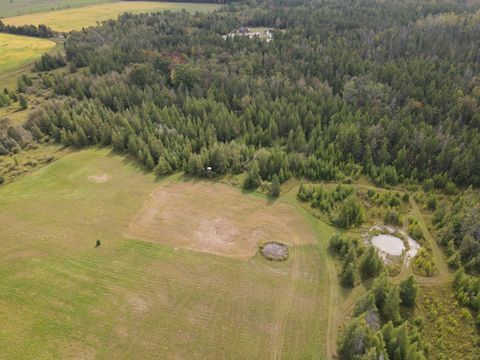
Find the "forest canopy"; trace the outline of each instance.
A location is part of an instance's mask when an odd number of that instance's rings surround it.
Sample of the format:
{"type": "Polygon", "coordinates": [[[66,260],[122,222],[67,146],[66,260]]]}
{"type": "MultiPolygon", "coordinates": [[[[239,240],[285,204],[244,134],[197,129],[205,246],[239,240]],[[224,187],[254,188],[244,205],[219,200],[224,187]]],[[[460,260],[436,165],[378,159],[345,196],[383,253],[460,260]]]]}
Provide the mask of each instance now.
{"type": "Polygon", "coordinates": [[[163,13],[152,15],[124,15],[99,27],[72,33],[64,44],[70,69],[86,69],[66,76],[56,75],[48,85],[62,100],[52,101],[30,118],[28,128],[38,130],[67,145],[84,146],[94,144],[112,145],[118,150],[135,156],[148,167],[167,162],[171,170],[186,169],[196,156],[204,168],[211,166],[217,174],[246,171],[254,160],[259,162],[261,179],[269,180],[276,174],[282,182],[292,176],[305,177],[314,180],[334,180],[365,174],[379,185],[393,185],[398,182],[423,181],[439,174],[460,185],[480,186],[480,85],[479,6],[472,2],[444,1],[366,1],[277,1],[247,5],[231,4],[211,14],[163,13]],[[223,35],[243,25],[271,27],[274,35],[271,42],[239,37],[223,39],[223,35]]]}

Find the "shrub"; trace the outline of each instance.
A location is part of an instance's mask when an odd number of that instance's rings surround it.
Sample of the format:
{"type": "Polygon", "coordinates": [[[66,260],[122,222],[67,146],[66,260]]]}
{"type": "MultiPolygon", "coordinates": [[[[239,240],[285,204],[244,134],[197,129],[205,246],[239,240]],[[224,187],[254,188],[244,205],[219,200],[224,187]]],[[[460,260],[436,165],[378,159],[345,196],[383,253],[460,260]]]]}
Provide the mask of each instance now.
{"type": "Polygon", "coordinates": [[[430,277],[435,275],[439,271],[433,259],[433,256],[424,248],[420,248],[416,256],[413,260],[413,266],[414,272],[420,275],[424,276],[428,276],[430,277]]]}
{"type": "Polygon", "coordinates": [[[19,103],[22,109],[24,110],[28,108],[28,101],[25,96],[24,96],[20,94],[18,98],[19,99],[19,103]]]}
{"type": "Polygon", "coordinates": [[[386,213],[384,217],[384,221],[386,224],[397,225],[401,225],[402,221],[401,216],[397,210],[390,208],[389,208],[386,213]]]}
{"type": "Polygon", "coordinates": [[[381,259],[378,254],[377,250],[372,246],[370,246],[367,251],[364,255],[361,261],[360,266],[360,270],[363,278],[365,279],[378,276],[383,267],[383,263],[381,259]]]}
{"type": "Polygon", "coordinates": [[[434,194],[430,194],[427,199],[426,204],[428,209],[433,210],[435,210],[437,206],[437,198],[434,194]]]}
{"type": "Polygon", "coordinates": [[[341,208],[338,216],[336,221],[338,225],[342,227],[347,228],[360,225],[364,220],[364,209],[361,203],[356,197],[351,196],[346,199],[341,208]]]}
{"type": "Polygon", "coordinates": [[[278,176],[275,174],[272,178],[271,188],[270,191],[270,195],[273,197],[278,197],[280,194],[280,182],[278,176]]]}
{"type": "Polygon", "coordinates": [[[261,184],[261,180],[259,172],[259,166],[257,161],[254,161],[250,166],[244,181],[243,186],[244,189],[254,190],[255,189],[261,184]]]}
{"type": "Polygon", "coordinates": [[[411,237],[416,240],[421,242],[422,241],[424,240],[424,235],[420,225],[415,219],[409,219],[408,232],[411,237]]]}
{"type": "Polygon", "coordinates": [[[403,280],[400,284],[400,296],[402,305],[409,307],[414,307],[416,302],[416,297],[418,292],[418,288],[415,279],[411,274],[407,279],[403,280]]]}

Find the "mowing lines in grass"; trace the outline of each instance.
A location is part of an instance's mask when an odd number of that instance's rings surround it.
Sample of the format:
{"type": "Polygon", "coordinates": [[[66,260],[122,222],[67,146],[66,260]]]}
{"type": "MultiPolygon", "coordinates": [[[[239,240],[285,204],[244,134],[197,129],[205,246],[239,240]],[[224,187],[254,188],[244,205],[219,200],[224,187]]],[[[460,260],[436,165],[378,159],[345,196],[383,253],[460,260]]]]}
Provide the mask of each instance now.
{"type": "MultiPolygon", "coordinates": [[[[126,237],[127,228],[153,190],[163,185],[135,164],[105,150],[90,149],[66,155],[53,163],[0,188],[0,320],[3,325],[1,336],[5,358],[193,358],[205,359],[226,358],[325,358],[325,340],[328,314],[329,278],[324,269],[324,249],[320,253],[316,244],[295,247],[288,259],[281,263],[269,261],[258,255],[245,261],[183,249],[126,237]],[[101,239],[102,246],[95,248],[96,239],[101,239]]],[[[261,196],[242,195],[239,188],[222,193],[222,203],[246,202],[251,208],[267,199],[261,196]]],[[[178,191],[185,191],[175,178],[167,178],[162,182],[178,191]]]]}

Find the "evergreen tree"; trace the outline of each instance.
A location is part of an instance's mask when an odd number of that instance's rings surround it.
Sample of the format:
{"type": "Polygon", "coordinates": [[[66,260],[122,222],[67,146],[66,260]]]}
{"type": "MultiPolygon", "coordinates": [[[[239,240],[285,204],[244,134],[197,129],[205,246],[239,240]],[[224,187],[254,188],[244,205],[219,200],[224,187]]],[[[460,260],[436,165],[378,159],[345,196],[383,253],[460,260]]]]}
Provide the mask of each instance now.
{"type": "Polygon", "coordinates": [[[340,359],[346,360],[367,359],[388,359],[382,335],[373,330],[367,323],[362,315],[349,322],[339,339],[338,346],[338,352],[340,359]]]}
{"type": "Polygon", "coordinates": [[[353,288],[355,285],[355,264],[353,263],[345,263],[342,270],[341,277],[341,283],[344,287],[353,288]]]}
{"type": "Polygon", "coordinates": [[[159,176],[164,176],[169,174],[172,173],[172,169],[169,163],[164,158],[160,158],[158,162],[158,163],[154,169],[154,173],[159,176]]]}
{"type": "Polygon", "coordinates": [[[364,220],[364,210],[362,205],[358,199],[353,196],[349,196],[344,202],[340,210],[337,220],[337,224],[342,227],[347,228],[360,225],[364,220]]]}
{"type": "Polygon", "coordinates": [[[385,321],[392,321],[397,324],[401,319],[400,314],[400,296],[398,286],[394,285],[386,295],[384,306],[380,310],[382,317],[385,321]]]}
{"type": "Polygon", "coordinates": [[[404,280],[400,283],[400,292],[401,304],[408,307],[414,307],[416,302],[416,297],[418,292],[418,288],[415,279],[412,274],[409,277],[404,280]]]}
{"type": "Polygon", "coordinates": [[[280,182],[278,177],[275,173],[272,178],[271,188],[270,195],[274,197],[278,197],[280,194],[280,182]]]}
{"type": "Polygon", "coordinates": [[[377,250],[372,246],[370,246],[362,258],[360,265],[360,270],[363,278],[365,279],[378,276],[383,267],[383,263],[381,259],[378,254],[377,250]]]}
{"type": "Polygon", "coordinates": [[[243,185],[244,189],[251,189],[249,190],[256,189],[261,183],[261,178],[260,178],[258,162],[256,161],[252,161],[249,168],[244,181],[243,185]]]}
{"type": "Polygon", "coordinates": [[[19,103],[22,109],[24,110],[28,108],[28,101],[26,97],[24,95],[20,94],[18,97],[19,103]]]}

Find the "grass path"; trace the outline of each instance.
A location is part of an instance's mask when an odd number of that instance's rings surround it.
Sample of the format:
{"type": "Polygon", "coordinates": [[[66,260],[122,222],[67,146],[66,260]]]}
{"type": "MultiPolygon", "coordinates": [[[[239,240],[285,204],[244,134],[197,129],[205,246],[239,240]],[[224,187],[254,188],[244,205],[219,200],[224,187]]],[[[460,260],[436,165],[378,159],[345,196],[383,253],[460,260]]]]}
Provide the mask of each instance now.
{"type": "Polygon", "coordinates": [[[271,359],[277,360],[282,358],[282,354],[286,327],[289,313],[292,306],[293,299],[296,292],[297,278],[297,274],[300,269],[300,253],[294,248],[291,249],[292,265],[290,271],[290,279],[288,287],[286,288],[286,292],[282,298],[280,303],[275,312],[275,320],[274,321],[277,325],[272,338],[272,352],[271,359]]]}
{"type": "Polygon", "coordinates": [[[452,281],[453,275],[449,268],[444,255],[438,244],[433,237],[430,232],[427,226],[423,215],[416,201],[411,197],[410,202],[412,209],[411,213],[415,219],[417,219],[424,234],[426,239],[430,245],[432,249],[435,261],[439,270],[439,272],[436,276],[432,277],[428,277],[416,276],[417,280],[420,285],[428,286],[439,285],[447,283],[452,281]]]}
{"type": "Polygon", "coordinates": [[[306,218],[313,228],[316,234],[318,251],[323,262],[321,267],[326,270],[327,284],[323,287],[329,291],[324,295],[327,306],[321,310],[327,312],[327,324],[325,334],[325,338],[326,358],[331,360],[336,352],[336,344],[338,333],[338,327],[343,318],[339,304],[343,302],[341,295],[341,288],[339,284],[336,269],[332,258],[328,253],[328,240],[336,231],[333,227],[314,217],[303,208],[298,202],[296,195],[298,190],[297,186],[290,188],[284,198],[288,203],[292,205],[306,218]]]}

